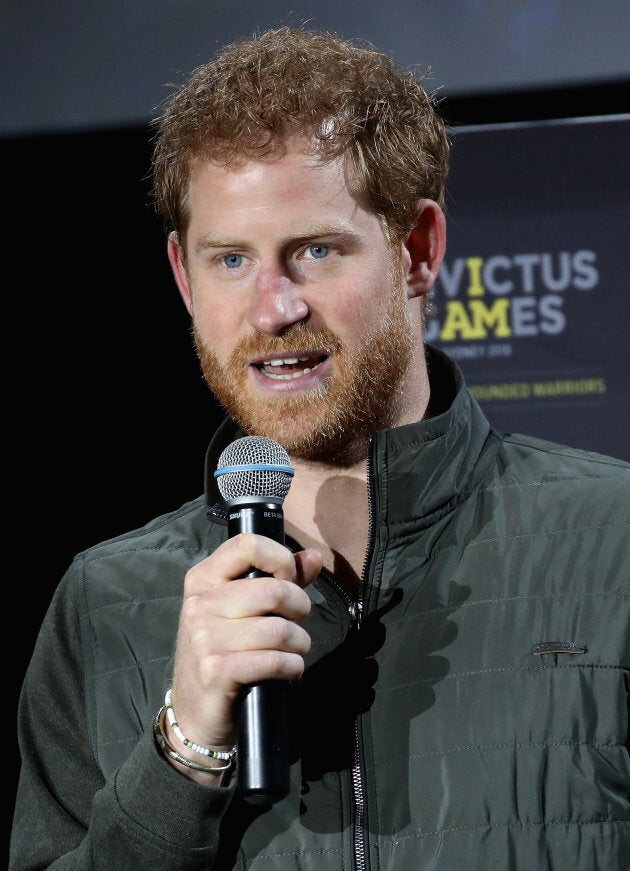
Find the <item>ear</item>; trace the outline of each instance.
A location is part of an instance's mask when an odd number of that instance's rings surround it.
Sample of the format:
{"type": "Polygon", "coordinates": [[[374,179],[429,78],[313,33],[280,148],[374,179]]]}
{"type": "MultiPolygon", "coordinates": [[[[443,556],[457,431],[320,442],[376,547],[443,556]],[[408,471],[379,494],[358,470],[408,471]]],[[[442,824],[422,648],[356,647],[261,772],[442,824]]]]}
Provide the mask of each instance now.
{"type": "Polygon", "coordinates": [[[425,198],[418,201],[417,209],[416,224],[403,244],[405,251],[407,294],[408,299],[426,295],[434,284],[444,256],[446,247],[446,223],[443,211],[435,201],[425,198]]]}
{"type": "Polygon", "coordinates": [[[168,236],[167,247],[167,251],[168,257],[178,289],[189,314],[192,316],[193,303],[192,300],[192,293],[187,272],[184,261],[184,252],[178,235],[176,231],[171,231],[168,236]]]}

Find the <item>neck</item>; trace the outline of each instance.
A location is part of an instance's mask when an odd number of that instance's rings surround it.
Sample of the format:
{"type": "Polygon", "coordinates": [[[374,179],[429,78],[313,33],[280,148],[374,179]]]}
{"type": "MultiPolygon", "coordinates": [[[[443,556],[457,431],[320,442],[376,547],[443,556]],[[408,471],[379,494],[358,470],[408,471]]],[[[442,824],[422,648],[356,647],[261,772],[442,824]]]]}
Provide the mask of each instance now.
{"type": "Polygon", "coordinates": [[[367,458],[350,467],[339,468],[297,460],[292,462],[296,473],[284,504],[285,525],[287,533],[302,545],[316,548],[322,555],[324,566],[351,595],[355,595],[359,587],[363,563],[367,546],[368,524],[367,458]]]}

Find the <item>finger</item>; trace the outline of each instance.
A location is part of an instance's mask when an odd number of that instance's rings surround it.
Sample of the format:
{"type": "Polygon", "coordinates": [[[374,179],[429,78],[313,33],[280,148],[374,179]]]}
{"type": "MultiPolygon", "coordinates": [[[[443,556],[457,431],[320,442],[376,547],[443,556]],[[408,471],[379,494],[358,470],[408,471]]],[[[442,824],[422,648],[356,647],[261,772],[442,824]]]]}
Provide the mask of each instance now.
{"type": "MultiPolygon", "coordinates": [[[[179,686],[178,693],[183,691],[192,715],[192,711],[198,710],[199,706],[206,707],[206,715],[231,718],[232,714],[231,707],[238,697],[240,688],[260,680],[275,679],[295,680],[302,676],[304,669],[304,656],[301,652],[281,650],[271,647],[262,649],[255,647],[229,651],[215,651],[195,661],[193,667],[180,658],[176,663],[173,684],[179,686]]],[[[229,723],[223,730],[229,732],[229,723]]]]}
{"type": "Polygon", "coordinates": [[[251,533],[242,533],[227,540],[208,557],[189,570],[187,578],[193,586],[198,578],[204,588],[241,578],[254,568],[264,572],[269,575],[287,580],[295,580],[296,570],[294,557],[288,548],[282,544],[259,534],[251,533]]]}
{"type": "Polygon", "coordinates": [[[272,577],[261,578],[241,578],[222,584],[210,584],[205,590],[185,595],[183,605],[183,618],[209,624],[210,619],[215,618],[235,620],[256,616],[274,614],[290,620],[302,621],[310,613],[311,602],[304,590],[297,584],[285,580],[272,577]]]}
{"type": "Polygon", "coordinates": [[[319,551],[309,548],[294,554],[294,558],[296,570],[295,583],[301,587],[305,587],[313,581],[321,570],[323,565],[323,559],[319,551]]]}
{"type": "Polygon", "coordinates": [[[220,654],[229,654],[234,652],[272,650],[303,655],[309,652],[311,645],[310,634],[296,623],[274,615],[268,615],[242,619],[234,626],[225,625],[221,627],[220,634],[215,633],[213,639],[214,650],[220,654]]]}
{"type": "Polygon", "coordinates": [[[241,687],[269,680],[275,680],[298,681],[304,673],[304,658],[299,654],[276,650],[256,650],[241,652],[233,655],[230,664],[231,675],[237,685],[241,687]]]}

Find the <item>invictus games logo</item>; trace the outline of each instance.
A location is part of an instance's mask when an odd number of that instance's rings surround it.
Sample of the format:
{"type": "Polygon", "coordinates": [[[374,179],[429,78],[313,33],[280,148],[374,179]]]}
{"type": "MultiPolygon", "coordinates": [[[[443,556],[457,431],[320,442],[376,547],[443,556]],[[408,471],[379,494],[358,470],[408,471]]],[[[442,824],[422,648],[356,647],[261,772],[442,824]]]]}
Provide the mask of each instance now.
{"type": "Polygon", "coordinates": [[[595,251],[582,249],[573,252],[567,251],[517,254],[510,256],[499,254],[484,258],[473,256],[442,263],[434,294],[437,312],[427,325],[426,341],[444,343],[510,340],[541,335],[556,336],[562,333],[567,325],[566,304],[568,295],[574,292],[592,291],[599,283],[595,251]]]}
{"type": "Polygon", "coordinates": [[[606,393],[605,379],[591,365],[570,372],[545,370],[537,380],[529,357],[524,371],[495,365],[502,359],[506,363],[514,357],[518,341],[527,338],[559,337],[567,328],[572,302],[578,294],[592,291],[598,286],[600,278],[594,250],[581,250],[535,253],[499,254],[484,258],[476,256],[462,257],[443,263],[433,293],[433,311],[428,320],[425,336],[427,341],[444,348],[453,359],[491,362],[485,372],[478,370],[477,375],[484,383],[469,383],[470,390],[480,401],[539,400],[570,396],[574,398],[599,395],[606,393]]]}

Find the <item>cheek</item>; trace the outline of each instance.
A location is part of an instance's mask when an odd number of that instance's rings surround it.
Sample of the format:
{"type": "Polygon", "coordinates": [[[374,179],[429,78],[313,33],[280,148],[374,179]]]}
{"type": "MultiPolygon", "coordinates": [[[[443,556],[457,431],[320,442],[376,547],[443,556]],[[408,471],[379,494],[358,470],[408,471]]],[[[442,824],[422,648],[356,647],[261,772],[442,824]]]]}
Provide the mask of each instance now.
{"type": "Polygon", "coordinates": [[[197,332],[212,351],[219,354],[226,349],[229,353],[243,333],[243,317],[235,303],[217,302],[216,298],[210,298],[201,294],[193,295],[192,318],[197,332]]]}
{"type": "MultiPolygon", "coordinates": [[[[392,294],[394,290],[391,274],[385,269],[380,267],[357,281],[351,292],[343,295],[338,308],[344,321],[356,324],[368,329],[373,326],[380,326],[390,307],[392,294]]],[[[405,294],[401,288],[401,294],[405,294]]]]}

